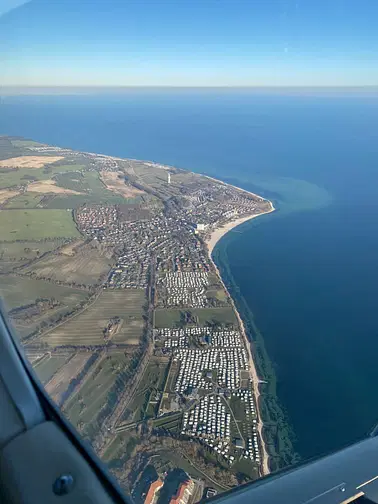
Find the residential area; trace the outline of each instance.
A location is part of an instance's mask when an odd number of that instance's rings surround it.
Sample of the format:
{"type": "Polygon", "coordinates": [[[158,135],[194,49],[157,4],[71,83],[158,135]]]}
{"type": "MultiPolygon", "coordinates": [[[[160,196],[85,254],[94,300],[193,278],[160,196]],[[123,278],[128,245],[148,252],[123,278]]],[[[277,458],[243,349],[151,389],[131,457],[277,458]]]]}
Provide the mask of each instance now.
{"type": "Polygon", "coordinates": [[[246,481],[256,479],[263,471],[263,442],[259,433],[259,416],[247,339],[236,310],[209,253],[208,240],[215,229],[240,217],[250,217],[269,210],[268,202],[260,197],[202,175],[148,161],[126,160],[43,145],[35,142],[9,139],[4,142],[14,157],[6,160],[3,170],[12,185],[4,188],[3,212],[14,212],[20,223],[17,236],[13,239],[13,229],[5,229],[7,239],[1,244],[3,284],[9,286],[10,313],[40,379],[69,420],[105,461],[127,491],[138,496],[139,502],[157,502],[166,491],[168,502],[193,503],[246,481]],[[23,173],[29,169],[37,173],[40,193],[34,193],[36,179],[23,173]],[[17,155],[23,161],[22,169],[17,166],[17,155]]]}

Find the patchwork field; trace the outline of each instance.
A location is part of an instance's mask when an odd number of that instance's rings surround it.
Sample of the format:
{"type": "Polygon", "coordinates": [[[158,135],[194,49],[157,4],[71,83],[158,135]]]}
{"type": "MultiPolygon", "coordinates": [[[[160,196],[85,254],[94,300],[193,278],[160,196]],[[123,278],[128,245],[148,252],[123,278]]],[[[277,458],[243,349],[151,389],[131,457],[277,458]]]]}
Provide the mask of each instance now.
{"type": "Polygon", "coordinates": [[[74,223],[71,213],[63,210],[50,210],[32,209],[30,210],[0,210],[0,237],[1,241],[31,240],[77,237],[81,236],[74,223]]]}
{"type": "Polygon", "coordinates": [[[67,172],[71,172],[76,175],[78,170],[85,168],[85,165],[74,164],[68,165],[55,164],[46,166],[43,168],[0,168],[0,188],[8,188],[16,186],[25,187],[32,182],[51,179],[53,177],[57,177],[61,174],[67,172]]]}
{"type": "Polygon", "coordinates": [[[68,190],[75,191],[82,194],[56,195],[43,205],[47,208],[76,208],[84,203],[89,204],[91,203],[96,204],[124,204],[129,202],[138,201],[137,195],[133,194],[128,198],[124,195],[115,193],[107,189],[106,185],[100,180],[98,172],[85,172],[81,173],[74,172],[56,175],[54,178],[58,186],[68,190]]]}
{"type": "Polygon", "coordinates": [[[11,142],[13,146],[18,147],[24,148],[35,147],[43,146],[44,144],[31,140],[23,139],[12,139],[11,142]]]}
{"type": "Polygon", "coordinates": [[[33,192],[46,194],[50,193],[59,194],[71,194],[80,195],[81,193],[76,191],[58,186],[56,180],[47,179],[49,180],[43,180],[38,182],[34,182],[28,185],[27,189],[29,192],[33,192]]]}
{"type": "Polygon", "coordinates": [[[121,289],[119,290],[104,290],[96,301],[84,311],[55,329],[41,336],[40,340],[53,347],[60,345],[103,345],[108,338],[115,343],[121,343],[131,345],[139,345],[142,336],[144,324],[143,316],[146,299],[144,289],[121,289]],[[110,326],[110,330],[106,334],[106,329],[110,326]]]}
{"type": "Polygon", "coordinates": [[[52,164],[65,158],[61,156],[20,156],[16,157],[7,159],[0,161],[0,167],[21,168],[41,168],[48,164],[52,164]]]}
{"type": "Polygon", "coordinates": [[[103,461],[107,463],[111,462],[110,463],[109,467],[117,465],[121,466],[123,462],[127,460],[130,456],[134,448],[137,443],[136,436],[135,432],[133,433],[127,431],[118,434],[114,437],[113,441],[109,444],[102,457],[103,461]]]}
{"type": "Polygon", "coordinates": [[[4,190],[0,190],[0,204],[6,203],[5,202],[8,200],[18,195],[19,195],[19,191],[15,190],[14,191],[10,190],[6,190],[2,189],[4,190]]]}
{"type": "Polygon", "coordinates": [[[112,265],[112,261],[104,256],[100,254],[99,250],[88,244],[74,248],[71,246],[67,246],[68,253],[63,250],[58,254],[53,254],[43,258],[29,267],[22,270],[25,273],[31,273],[35,274],[37,278],[47,278],[56,281],[61,281],[67,283],[75,282],[76,284],[93,285],[98,283],[100,278],[105,279],[112,265]]]}
{"type": "Polygon", "coordinates": [[[81,290],[63,286],[55,285],[49,282],[23,277],[11,275],[1,276],[1,296],[4,301],[7,308],[12,309],[29,304],[40,298],[54,298],[58,301],[67,306],[72,306],[88,297],[88,292],[81,290]]]}
{"type": "Polygon", "coordinates": [[[145,192],[131,186],[126,185],[124,181],[124,177],[122,172],[113,172],[101,171],[101,180],[105,185],[107,189],[126,198],[134,197],[140,194],[145,194],[145,192]]]}
{"type": "Polygon", "coordinates": [[[0,271],[8,271],[15,267],[19,267],[41,256],[47,252],[55,249],[64,243],[64,240],[60,240],[55,240],[39,242],[34,241],[22,242],[16,242],[0,243],[0,271]]]}
{"type": "Polygon", "coordinates": [[[146,418],[150,418],[156,415],[160,398],[159,391],[162,393],[168,371],[168,362],[156,361],[152,360],[149,363],[138,385],[135,395],[122,415],[119,422],[125,422],[127,423],[140,421],[146,418]]]}
{"type": "Polygon", "coordinates": [[[21,338],[30,334],[35,330],[43,325],[46,329],[62,317],[76,309],[88,298],[89,293],[85,291],[72,288],[55,285],[49,282],[11,275],[1,276],[1,286],[0,291],[1,299],[4,303],[6,311],[14,310],[9,315],[11,318],[12,322],[21,338]],[[42,309],[38,309],[36,303],[38,299],[54,300],[54,304],[47,305],[42,309]]]}
{"type": "Polygon", "coordinates": [[[38,362],[34,368],[37,375],[40,380],[45,385],[57,371],[64,365],[68,358],[67,356],[47,356],[38,362]]]}
{"type": "Polygon", "coordinates": [[[109,352],[100,360],[96,363],[94,368],[88,377],[77,392],[71,396],[63,408],[63,411],[73,424],[80,429],[84,427],[90,430],[101,412],[106,405],[110,407],[115,406],[114,401],[117,397],[117,390],[121,391],[130,377],[130,356],[119,350],[118,352],[109,352]],[[109,393],[113,390],[113,396],[109,393]]]}
{"type": "Polygon", "coordinates": [[[13,197],[4,204],[2,208],[9,209],[28,209],[37,208],[40,204],[44,196],[42,194],[34,193],[24,192],[13,197]]]}
{"type": "Polygon", "coordinates": [[[70,382],[78,376],[91,356],[91,354],[87,352],[80,352],[72,356],[60,370],[46,383],[45,388],[47,392],[54,401],[59,404],[64,393],[68,389],[70,382]]]}

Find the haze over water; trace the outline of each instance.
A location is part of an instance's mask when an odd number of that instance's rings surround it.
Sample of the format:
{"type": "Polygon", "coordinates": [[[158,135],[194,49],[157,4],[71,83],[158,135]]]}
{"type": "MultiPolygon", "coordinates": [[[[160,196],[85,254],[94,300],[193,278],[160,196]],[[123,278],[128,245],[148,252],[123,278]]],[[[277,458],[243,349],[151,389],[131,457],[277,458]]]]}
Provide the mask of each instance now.
{"type": "Polygon", "coordinates": [[[297,437],[295,447],[304,458],[332,450],[363,437],[378,423],[378,403],[376,391],[378,382],[378,132],[378,98],[373,96],[340,94],[291,96],[243,91],[152,91],[119,95],[6,97],[0,107],[0,134],[17,135],[52,144],[111,155],[154,160],[218,177],[272,198],[278,209],[274,214],[254,220],[223,238],[218,246],[226,252],[232,276],[252,312],[276,371],[279,397],[297,437]]]}

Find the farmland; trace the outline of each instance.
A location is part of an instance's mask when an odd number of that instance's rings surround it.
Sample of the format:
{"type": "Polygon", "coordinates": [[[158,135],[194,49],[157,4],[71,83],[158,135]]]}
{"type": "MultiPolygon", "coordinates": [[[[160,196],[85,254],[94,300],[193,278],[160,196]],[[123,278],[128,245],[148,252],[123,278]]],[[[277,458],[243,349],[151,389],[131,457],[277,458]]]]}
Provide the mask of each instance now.
{"type": "Polygon", "coordinates": [[[163,390],[167,374],[168,364],[163,362],[151,360],[148,365],[139,384],[135,394],[121,418],[121,421],[133,422],[134,421],[138,422],[146,418],[154,417],[157,411],[157,407],[160,399],[158,392],[163,390]]]}
{"type": "Polygon", "coordinates": [[[138,201],[135,197],[126,198],[120,194],[114,194],[110,189],[109,191],[101,180],[97,172],[84,172],[80,173],[74,172],[57,175],[55,178],[58,186],[70,190],[83,193],[79,195],[57,195],[46,203],[46,208],[76,208],[84,203],[88,204],[92,203],[95,204],[103,203],[114,204],[123,204],[132,201],[138,201]]]}
{"type": "Polygon", "coordinates": [[[89,436],[92,433],[91,428],[95,426],[97,417],[103,408],[107,405],[114,407],[116,400],[116,392],[122,390],[130,377],[130,356],[119,350],[118,352],[109,352],[95,364],[95,367],[91,374],[83,383],[77,393],[71,396],[64,407],[64,411],[72,423],[81,430],[85,427],[89,436]]]}
{"type": "Polygon", "coordinates": [[[58,164],[54,164],[44,167],[46,168],[34,168],[32,169],[23,167],[19,168],[1,168],[0,188],[7,188],[17,186],[25,186],[34,181],[47,180],[54,176],[59,176],[59,174],[67,172],[72,172],[77,176],[77,172],[86,167],[80,164],[64,165],[58,164]]]}
{"type": "Polygon", "coordinates": [[[67,360],[67,356],[47,356],[39,361],[34,368],[39,378],[43,384],[46,384],[57,371],[64,365],[67,360]]]}
{"type": "Polygon", "coordinates": [[[13,268],[21,266],[30,262],[31,261],[36,259],[46,253],[55,249],[63,244],[65,240],[63,239],[57,239],[55,240],[39,242],[34,241],[22,242],[16,242],[0,243],[0,271],[8,271],[13,268]]]}
{"type": "Polygon", "coordinates": [[[71,213],[63,210],[50,210],[33,209],[29,210],[0,210],[0,231],[1,241],[32,240],[38,240],[80,236],[79,232],[76,228],[71,213]]]}
{"type": "Polygon", "coordinates": [[[29,147],[35,147],[44,145],[40,143],[32,140],[22,139],[12,139],[11,142],[13,146],[18,147],[24,147],[28,148],[29,147]]]}
{"type": "Polygon", "coordinates": [[[119,317],[120,321],[114,334],[110,336],[113,343],[121,343],[131,345],[138,345],[141,339],[144,325],[143,317],[144,307],[146,303],[145,292],[140,289],[128,290],[106,290],[102,292],[97,300],[84,311],[70,320],[61,325],[57,328],[41,336],[41,341],[48,343],[52,347],[60,345],[104,345],[106,339],[104,335],[104,331],[112,318],[119,317]]]}
{"type": "Polygon", "coordinates": [[[44,196],[40,194],[24,192],[25,193],[19,194],[13,197],[4,204],[4,208],[9,209],[24,209],[22,208],[29,209],[36,208],[40,203],[43,197],[44,196]]]}
{"type": "Polygon", "coordinates": [[[56,180],[49,179],[30,183],[27,188],[28,192],[33,192],[45,194],[73,194],[80,195],[80,193],[74,190],[66,189],[62,187],[57,185],[56,180]]]}
{"type": "Polygon", "coordinates": [[[47,382],[45,387],[47,392],[55,402],[59,404],[63,395],[67,390],[72,379],[76,378],[92,355],[88,352],[78,352],[70,358],[62,368],[47,382]]]}
{"type": "MultiPolygon", "coordinates": [[[[232,457],[227,460],[226,453],[237,454],[238,462],[243,453],[235,451],[232,438],[255,439],[257,418],[248,398],[248,413],[244,399],[251,397],[251,378],[233,305],[208,255],[206,244],[209,235],[226,217],[266,210],[267,204],[208,178],[155,163],[73,151],[36,144],[28,140],[0,136],[0,271],[2,291],[10,319],[48,393],[82,435],[122,476],[122,482],[133,484],[134,475],[143,473],[142,465],[155,458],[162,468],[171,459],[170,467],[177,465],[202,478],[224,482],[223,489],[236,483],[232,457]],[[216,455],[213,440],[222,439],[222,454],[216,455]],[[188,330],[173,331],[169,328],[184,328],[188,330]]],[[[262,461],[256,456],[256,465],[239,467],[245,475],[262,461]]]]}
{"type": "Polygon", "coordinates": [[[101,173],[101,179],[107,188],[109,190],[126,198],[132,197],[136,196],[140,194],[145,194],[144,192],[131,186],[126,185],[124,182],[124,176],[121,172],[117,173],[113,172],[107,172],[105,171],[101,173]]]}
{"type": "Polygon", "coordinates": [[[13,310],[17,308],[17,313],[11,312],[10,315],[12,322],[21,338],[27,336],[37,329],[43,326],[46,328],[55,323],[64,315],[70,313],[79,307],[88,298],[89,293],[85,291],[67,287],[55,285],[49,282],[11,275],[1,276],[1,295],[7,310],[13,310]],[[38,299],[55,300],[55,305],[49,307],[44,310],[33,310],[31,315],[31,309],[38,299]]]}
{"type": "Polygon", "coordinates": [[[19,194],[19,191],[17,190],[0,189],[0,205],[2,205],[11,199],[19,194]]]}
{"type": "Polygon", "coordinates": [[[1,276],[1,294],[8,309],[19,307],[32,303],[38,298],[49,298],[53,297],[59,301],[64,306],[72,307],[72,306],[88,297],[88,292],[68,287],[55,285],[46,281],[11,275],[1,276]]]}
{"type": "Polygon", "coordinates": [[[11,168],[24,168],[35,169],[41,168],[48,164],[51,164],[64,159],[62,156],[32,156],[20,156],[3,160],[0,161],[0,167],[11,168]]]}
{"type": "Polygon", "coordinates": [[[112,261],[101,254],[97,248],[93,247],[89,244],[85,244],[76,248],[68,255],[60,252],[59,254],[51,254],[34,263],[30,266],[24,269],[23,273],[33,274],[37,278],[47,278],[56,281],[79,284],[90,285],[97,284],[101,278],[105,279],[112,265],[112,261]]]}
{"type": "Polygon", "coordinates": [[[139,441],[135,432],[133,433],[126,431],[116,435],[113,440],[109,445],[103,455],[102,458],[105,462],[110,463],[110,467],[116,465],[122,465],[122,462],[125,462],[130,456],[134,448],[139,441]]]}

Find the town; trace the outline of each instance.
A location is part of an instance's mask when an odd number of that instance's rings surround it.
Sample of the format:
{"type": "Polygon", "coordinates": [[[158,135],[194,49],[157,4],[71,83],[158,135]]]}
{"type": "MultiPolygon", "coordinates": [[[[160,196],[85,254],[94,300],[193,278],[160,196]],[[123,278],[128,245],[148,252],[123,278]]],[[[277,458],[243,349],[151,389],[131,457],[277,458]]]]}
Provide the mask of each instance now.
{"type": "Polygon", "coordinates": [[[190,504],[261,476],[267,467],[256,393],[256,383],[248,342],[240,317],[212,259],[208,243],[216,230],[241,218],[247,219],[273,210],[270,202],[258,196],[212,178],[158,163],[79,152],[12,138],[4,141],[14,157],[4,162],[4,169],[12,182],[3,204],[4,212],[17,212],[25,219],[32,213],[35,225],[31,240],[29,226],[20,227],[22,234],[14,237],[9,229],[9,241],[2,247],[4,278],[17,293],[22,293],[23,304],[12,306],[11,317],[24,339],[26,351],[47,389],[67,417],[105,461],[127,491],[132,493],[138,503],[153,502],[167,489],[170,477],[178,481],[172,500],[190,504]],[[32,168],[42,167],[39,181],[24,175],[17,165],[17,158],[32,168]],[[152,469],[153,475],[146,478],[150,485],[141,485],[136,475],[152,469]],[[57,221],[50,225],[47,213],[53,212],[57,221]],[[62,224],[62,234],[57,233],[57,223],[62,224]]]}

